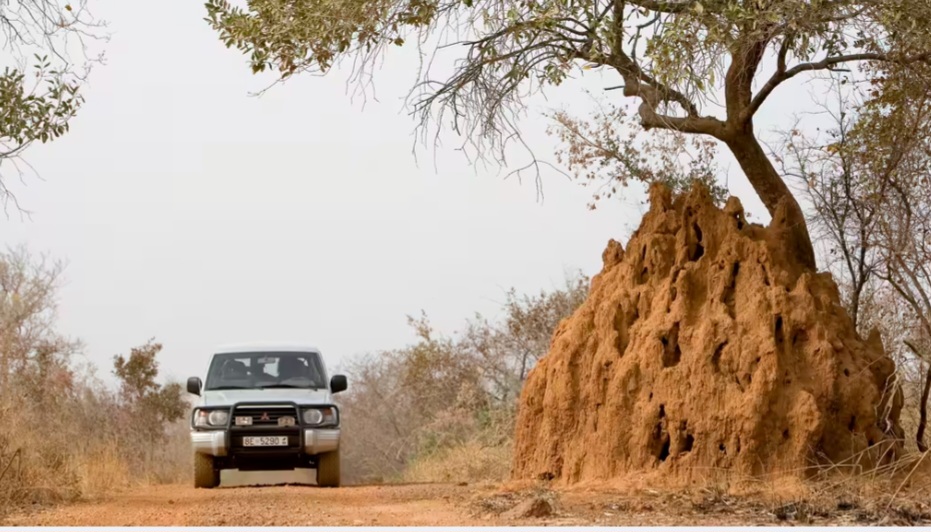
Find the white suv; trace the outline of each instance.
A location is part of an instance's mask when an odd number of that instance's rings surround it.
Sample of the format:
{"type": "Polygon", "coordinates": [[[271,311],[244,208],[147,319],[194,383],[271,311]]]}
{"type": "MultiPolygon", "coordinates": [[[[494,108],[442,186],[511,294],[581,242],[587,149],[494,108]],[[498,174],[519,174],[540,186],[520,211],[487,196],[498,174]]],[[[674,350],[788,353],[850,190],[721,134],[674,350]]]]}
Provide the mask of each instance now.
{"type": "Polygon", "coordinates": [[[193,376],[187,380],[187,391],[201,397],[192,414],[191,437],[194,453],[194,483],[199,489],[219,486],[221,469],[258,470],[291,470],[301,467],[315,468],[318,486],[340,486],[340,413],[331,396],[347,389],[346,376],[336,375],[329,379],[319,349],[307,346],[262,344],[229,346],[218,349],[212,358],[205,381],[193,376]]]}

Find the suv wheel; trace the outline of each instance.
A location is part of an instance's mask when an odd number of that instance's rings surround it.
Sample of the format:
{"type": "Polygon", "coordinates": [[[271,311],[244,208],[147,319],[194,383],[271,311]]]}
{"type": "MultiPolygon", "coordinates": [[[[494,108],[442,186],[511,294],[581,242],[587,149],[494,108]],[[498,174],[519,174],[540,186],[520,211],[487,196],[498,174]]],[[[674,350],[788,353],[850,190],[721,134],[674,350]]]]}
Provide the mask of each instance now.
{"type": "Polygon", "coordinates": [[[318,458],[316,476],[317,485],[323,487],[339,487],[341,479],[340,468],[340,455],[339,450],[321,454],[318,458]]]}
{"type": "Polygon", "coordinates": [[[194,458],[194,480],[195,488],[216,488],[220,483],[220,470],[215,467],[214,458],[210,456],[199,453],[195,453],[194,458]]]}

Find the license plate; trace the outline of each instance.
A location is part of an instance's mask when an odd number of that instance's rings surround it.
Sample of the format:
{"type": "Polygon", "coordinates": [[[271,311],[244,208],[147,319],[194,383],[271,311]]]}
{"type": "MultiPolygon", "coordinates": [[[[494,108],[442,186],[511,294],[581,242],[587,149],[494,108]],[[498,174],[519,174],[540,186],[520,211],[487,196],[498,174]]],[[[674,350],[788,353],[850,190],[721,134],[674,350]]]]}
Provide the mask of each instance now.
{"type": "Polygon", "coordinates": [[[247,436],[243,438],[243,445],[247,447],[258,447],[281,446],[288,446],[288,436],[247,436]]]}

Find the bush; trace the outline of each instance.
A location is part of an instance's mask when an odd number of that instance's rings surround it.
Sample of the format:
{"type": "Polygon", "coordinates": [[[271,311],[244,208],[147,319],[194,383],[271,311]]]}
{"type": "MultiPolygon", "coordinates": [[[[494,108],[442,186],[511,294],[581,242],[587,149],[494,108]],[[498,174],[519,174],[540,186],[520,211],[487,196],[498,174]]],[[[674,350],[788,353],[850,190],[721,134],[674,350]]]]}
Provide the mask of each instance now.
{"type": "Polygon", "coordinates": [[[417,334],[417,342],[404,348],[364,356],[351,361],[346,370],[354,384],[340,400],[344,415],[344,475],[349,482],[424,481],[473,481],[502,480],[510,469],[511,438],[517,401],[522,385],[533,364],[548,351],[551,337],[557,325],[580,305],[587,293],[588,279],[579,274],[569,278],[563,288],[533,296],[519,295],[513,289],[508,292],[501,320],[489,320],[479,315],[467,322],[464,332],[454,337],[440,335],[433,330],[426,315],[408,321],[417,334]]]}
{"type": "Polygon", "coordinates": [[[19,503],[44,503],[98,495],[111,490],[140,483],[176,482],[189,472],[190,453],[184,416],[188,410],[179,383],[159,384],[156,357],[162,346],[151,342],[132,350],[128,357],[115,357],[114,372],[122,385],[119,391],[109,390],[95,375],[94,367],[77,367],[73,356],[81,350],[80,343],[63,337],[55,331],[55,298],[63,266],[33,257],[22,247],[0,255],[0,428],[0,509],[19,503]]]}

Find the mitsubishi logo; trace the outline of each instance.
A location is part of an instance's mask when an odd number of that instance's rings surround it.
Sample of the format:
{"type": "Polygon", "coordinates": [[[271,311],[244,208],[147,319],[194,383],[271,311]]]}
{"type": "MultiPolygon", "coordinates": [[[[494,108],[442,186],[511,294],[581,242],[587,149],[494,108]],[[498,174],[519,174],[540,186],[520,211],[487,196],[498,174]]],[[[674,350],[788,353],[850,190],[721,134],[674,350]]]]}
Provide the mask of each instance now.
{"type": "Polygon", "coordinates": [[[261,417],[260,420],[261,421],[269,421],[270,419],[267,413],[268,412],[263,412],[261,417]]]}

